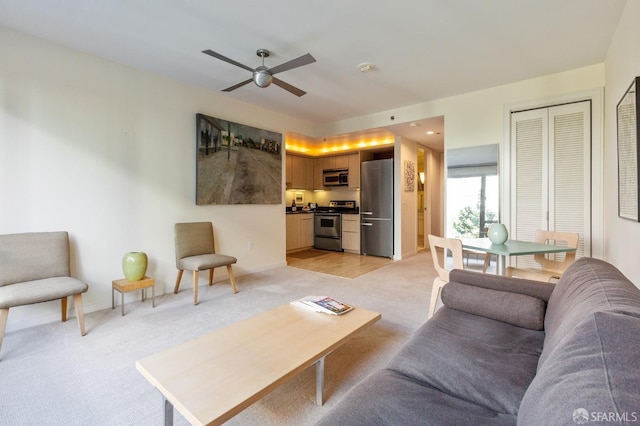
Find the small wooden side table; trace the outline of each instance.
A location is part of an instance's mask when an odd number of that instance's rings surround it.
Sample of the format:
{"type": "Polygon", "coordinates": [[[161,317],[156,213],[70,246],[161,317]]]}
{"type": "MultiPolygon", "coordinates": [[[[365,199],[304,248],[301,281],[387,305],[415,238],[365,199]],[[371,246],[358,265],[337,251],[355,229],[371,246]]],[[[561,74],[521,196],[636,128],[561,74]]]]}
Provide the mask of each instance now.
{"type": "Polygon", "coordinates": [[[135,290],[142,289],[142,301],[146,301],[146,289],[151,287],[152,293],[152,307],[155,307],[155,284],[154,279],[147,276],[144,276],[141,280],[135,281],[129,281],[125,278],[112,281],[112,309],[115,309],[115,291],[117,290],[121,295],[121,308],[122,316],[124,316],[124,293],[135,290]]]}

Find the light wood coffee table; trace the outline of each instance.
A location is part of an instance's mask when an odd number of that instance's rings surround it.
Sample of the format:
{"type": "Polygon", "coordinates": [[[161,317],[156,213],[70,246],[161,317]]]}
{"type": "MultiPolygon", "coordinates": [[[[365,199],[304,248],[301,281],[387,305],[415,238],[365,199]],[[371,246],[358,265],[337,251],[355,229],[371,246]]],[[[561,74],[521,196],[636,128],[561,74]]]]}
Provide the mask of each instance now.
{"type": "Polygon", "coordinates": [[[344,343],[357,332],[381,318],[381,313],[359,308],[340,316],[318,313],[297,305],[287,304],[215,331],[172,348],[137,361],[136,368],[165,398],[164,412],[166,425],[173,425],[173,410],[174,406],[192,425],[216,425],[225,422],[307,367],[316,364],[316,404],[323,405],[324,361],[326,356],[344,343]]]}

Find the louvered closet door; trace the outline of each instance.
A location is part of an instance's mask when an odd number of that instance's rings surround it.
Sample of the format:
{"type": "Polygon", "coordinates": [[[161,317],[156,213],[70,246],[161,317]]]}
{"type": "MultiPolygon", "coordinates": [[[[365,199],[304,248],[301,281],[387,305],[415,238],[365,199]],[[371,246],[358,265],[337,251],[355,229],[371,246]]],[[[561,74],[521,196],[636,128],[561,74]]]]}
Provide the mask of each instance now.
{"type": "MultiPolygon", "coordinates": [[[[522,112],[513,113],[511,127],[511,163],[512,167],[511,208],[511,235],[514,239],[533,241],[536,229],[544,229],[580,233],[580,243],[576,257],[590,256],[590,146],[591,142],[590,125],[590,101],[570,104],[522,112]]],[[[536,266],[532,256],[521,256],[511,259],[511,264],[520,267],[536,266]]]]}

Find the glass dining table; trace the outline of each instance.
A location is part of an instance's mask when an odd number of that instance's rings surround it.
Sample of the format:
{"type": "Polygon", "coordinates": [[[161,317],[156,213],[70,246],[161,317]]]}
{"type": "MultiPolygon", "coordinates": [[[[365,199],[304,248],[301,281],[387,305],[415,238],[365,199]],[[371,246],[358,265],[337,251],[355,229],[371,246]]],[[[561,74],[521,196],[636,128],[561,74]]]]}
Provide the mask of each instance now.
{"type": "Polygon", "coordinates": [[[497,258],[497,264],[496,273],[504,276],[507,256],[531,255],[551,253],[572,252],[576,251],[574,247],[559,246],[548,244],[516,240],[508,240],[503,244],[494,244],[487,238],[475,238],[467,239],[461,239],[463,248],[466,249],[495,254],[497,258]]]}

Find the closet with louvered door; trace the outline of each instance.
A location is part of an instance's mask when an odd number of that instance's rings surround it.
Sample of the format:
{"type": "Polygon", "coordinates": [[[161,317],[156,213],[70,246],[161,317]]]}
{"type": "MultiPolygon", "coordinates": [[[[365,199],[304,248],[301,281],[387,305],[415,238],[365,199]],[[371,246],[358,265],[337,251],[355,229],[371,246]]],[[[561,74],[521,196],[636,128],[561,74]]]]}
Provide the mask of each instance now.
{"type": "MultiPolygon", "coordinates": [[[[590,256],[591,229],[591,101],[573,103],[511,113],[511,175],[510,238],[533,242],[536,229],[578,233],[580,237],[576,257],[590,256]]],[[[510,264],[517,267],[536,267],[533,256],[518,256],[511,259],[510,264]]],[[[562,258],[564,254],[554,255],[562,258]]]]}

